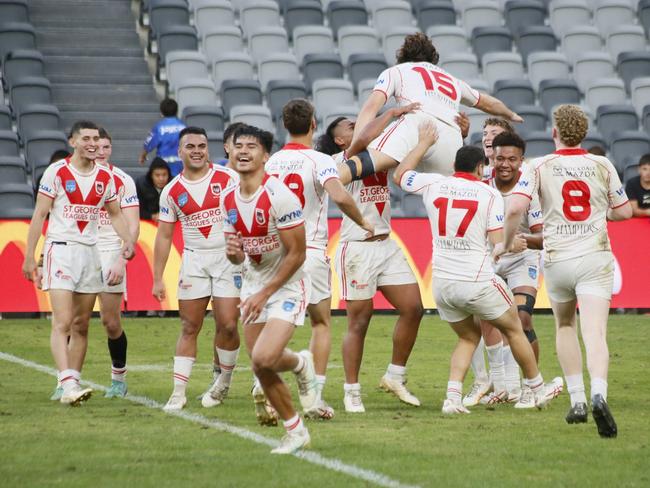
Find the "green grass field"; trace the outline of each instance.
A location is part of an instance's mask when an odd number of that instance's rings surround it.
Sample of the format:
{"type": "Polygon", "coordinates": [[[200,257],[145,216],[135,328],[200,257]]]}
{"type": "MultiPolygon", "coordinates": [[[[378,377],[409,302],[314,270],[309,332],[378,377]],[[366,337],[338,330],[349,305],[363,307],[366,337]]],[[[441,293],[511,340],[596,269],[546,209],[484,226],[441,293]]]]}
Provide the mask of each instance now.
{"type": "MultiPolygon", "coordinates": [[[[650,316],[612,316],[610,322],[610,404],[619,426],[618,439],[600,440],[591,417],[588,425],[568,426],[563,419],[570,402],[566,391],[544,411],[516,411],[509,405],[490,410],[477,406],[469,416],[448,418],[439,413],[445,393],[448,362],[455,336],[437,316],[426,316],[409,366],[409,386],[424,404],[419,408],[407,407],[376,387],[390,357],[393,316],[376,316],[367,339],[361,379],[366,415],[344,414],[342,406],[342,371],[339,345],[346,319],[334,318],[332,362],[324,397],[335,407],[337,416],[330,422],[309,423],[313,446],[307,456],[278,458],[270,455],[265,439],[280,439],[283,430],[257,426],[250,397],[251,377],[247,356],[243,353],[228,401],[215,409],[204,409],[195,397],[205,389],[211,379],[211,321],[202,333],[199,356],[188,389],[188,407],[182,416],[167,415],[159,409],[170,393],[173,350],[179,328],[177,319],[125,319],[129,343],[129,387],[134,399],[104,399],[99,391],[81,408],[70,408],[48,400],[56,379],[42,371],[0,358],[0,484],[7,487],[54,486],[131,486],[146,487],[177,486],[260,487],[409,485],[430,486],[530,485],[537,486],[650,486],[650,434],[648,358],[650,316]],[[224,430],[236,430],[247,439],[224,430]],[[366,470],[360,476],[354,467],[366,470]]],[[[0,325],[0,352],[51,367],[49,347],[49,323],[44,320],[1,320],[0,325]]],[[[105,337],[97,319],[93,320],[83,379],[105,385],[110,382],[110,366],[105,337]]],[[[541,340],[543,374],[547,380],[561,373],[555,354],[551,316],[536,317],[536,329],[541,340]]],[[[291,347],[301,349],[308,343],[308,326],[296,332],[291,347]]],[[[288,379],[295,395],[295,381],[288,379]]]]}

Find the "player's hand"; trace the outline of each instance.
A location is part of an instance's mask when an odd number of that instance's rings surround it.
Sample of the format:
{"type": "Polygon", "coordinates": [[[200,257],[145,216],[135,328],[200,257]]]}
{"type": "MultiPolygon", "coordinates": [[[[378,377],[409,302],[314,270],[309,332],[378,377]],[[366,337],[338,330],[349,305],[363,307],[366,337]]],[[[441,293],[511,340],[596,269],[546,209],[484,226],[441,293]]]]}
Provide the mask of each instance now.
{"type": "Polygon", "coordinates": [[[23,276],[28,280],[34,282],[38,284],[37,276],[38,272],[37,261],[32,257],[27,257],[25,258],[22,269],[23,276]]]}
{"type": "Polygon", "coordinates": [[[374,225],[366,220],[364,218],[363,224],[361,227],[367,232],[365,237],[366,239],[370,238],[374,236],[374,225]]]}
{"type": "Polygon", "coordinates": [[[514,239],[509,252],[518,253],[522,252],[528,248],[526,239],[524,238],[523,234],[517,234],[514,239]]]}
{"type": "Polygon", "coordinates": [[[154,281],[152,289],[152,294],[154,298],[158,301],[162,302],[166,297],[166,292],[164,284],[161,280],[154,280],[154,281]]]}
{"type": "Polygon", "coordinates": [[[510,119],[513,122],[519,123],[523,123],[524,119],[519,115],[518,114],[513,112],[513,114],[510,119]]]}
{"type": "Polygon", "coordinates": [[[120,284],[124,280],[125,272],[125,267],[126,263],[120,256],[116,261],[111,267],[108,272],[106,279],[106,283],[110,286],[114,286],[120,284]]]}
{"type": "Polygon", "coordinates": [[[241,318],[243,325],[256,323],[256,322],[269,298],[268,294],[264,289],[250,296],[241,302],[240,306],[241,314],[241,318]]]}
{"type": "Polygon", "coordinates": [[[428,147],[436,143],[438,139],[438,133],[436,125],[432,121],[428,120],[419,124],[418,129],[419,143],[424,144],[428,147]]]}
{"type": "Polygon", "coordinates": [[[38,289],[42,291],[43,283],[43,270],[42,266],[38,266],[37,268],[34,282],[38,289]]]}
{"type": "Polygon", "coordinates": [[[503,242],[498,242],[494,247],[492,254],[493,259],[496,264],[502,255],[506,253],[506,250],[503,242]]]}
{"type": "Polygon", "coordinates": [[[395,107],[392,109],[392,113],[393,117],[399,117],[403,115],[420,109],[422,105],[418,102],[414,102],[403,107],[395,107]]]}
{"type": "Polygon", "coordinates": [[[458,125],[461,131],[462,138],[464,139],[468,136],[470,127],[470,122],[469,118],[465,112],[459,112],[457,118],[456,116],[455,121],[458,125]]]}
{"type": "Polygon", "coordinates": [[[128,261],[132,259],[135,255],[135,248],[134,243],[130,242],[124,242],[122,249],[121,255],[124,259],[128,261]]]}
{"type": "Polygon", "coordinates": [[[241,232],[237,232],[237,235],[232,234],[228,235],[226,241],[226,255],[229,260],[238,264],[240,264],[245,260],[245,255],[243,249],[243,240],[241,232]]]}

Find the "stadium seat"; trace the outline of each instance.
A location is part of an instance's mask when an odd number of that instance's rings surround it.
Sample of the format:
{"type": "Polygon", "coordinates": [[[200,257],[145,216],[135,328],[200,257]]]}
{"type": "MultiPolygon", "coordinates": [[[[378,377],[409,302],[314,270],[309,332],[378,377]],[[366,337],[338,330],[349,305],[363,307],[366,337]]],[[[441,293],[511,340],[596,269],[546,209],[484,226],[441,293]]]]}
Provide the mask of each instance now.
{"type": "Polygon", "coordinates": [[[427,217],[427,213],[423,203],[422,197],[419,195],[406,193],[403,198],[400,205],[405,217],[427,217]]]}
{"type": "Polygon", "coordinates": [[[29,104],[52,104],[51,93],[51,84],[45,77],[25,77],[16,81],[12,86],[10,92],[11,107],[14,113],[19,113],[22,108],[29,104]]]}
{"type": "Polygon", "coordinates": [[[229,26],[219,26],[207,29],[202,35],[201,45],[202,51],[211,64],[218,58],[225,53],[244,52],[244,43],[240,28],[231,25],[229,26]]]}
{"type": "Polygon", "coordinates": [[[217,90],[220,90],[222,85],[225,80],[236,79],[250,79],[254,78],[254,73],[253,62],[249,55],[244,53],[227,53],[215,59],[213,66],[213,79],[217,90]]]}
{"type": "Polygon", "coordinates": [[[16,22],[0,23],[0,63],[9,52],[19,49],[35,50],[36,46],[36,36],[34,28],[31,24],[16,22]]]}
{"type": "Polygon", "coordinates": [[[203,105],[211,105],[216,106],[218,101],[217,93],[213,83],[208,77],[204,78],[185,78],[179,81],[175,89],[175,98],[178,104],[179,112],[182,112],[186,106],[203,105]]]}
{"type": "Polygon", "coordinates": [[[31,186],[27,184],[13,183],[0,183],[0,218],[10,219],[14,218],[19,219],[28,219],[32,216],[34,204],[34,195],[31,186]]]}
{"type": "Polygon", "coordinates": [[[628,159],[624,164],[623,173],[623,184],[625,184],[631,179],[638,176],[638,160],[636,161],[628,159]]]}
{"type": "Polygon", "coordinates": [[[224,127],[224,117],[223,110],[219,107],[212,105],[191,105],[185,107],[182,112],[182,119],[187,126],[192,126],[204,128],[207,131],[223,131],[224,127]]]}
{"type": "Polygon", "coordinates": [[[609,78],[615,76],[615,70],[614,65],[608,53],[602,52],[587,52],[582,54],[577,57],[573,65],[573,77],[583,93],[591,81],[597,78],[609,78]]]}
{"type": "Polygon", "coordinates": [[[646,133],[650,134],[650,105],[645,105],[642,110],[641,121],[641,125],[643,129],[646,133]]]}
{"type": "Polygon", "coordinates": [[[363,105],[374,89],[374,86],[377,80],[367,79],[366,80],[362,80],[358,83],[357,87],[358,101],[360,106],[364,106],[363,105]]]}
{"type": "Polygon", "coordinates": [[[274,1],[270,0],[250,0],[243,5],[240,11],[240,22],[245,38],[251,33],[261,27],[271,27],[275,26],[279,27],[281,24],[278,4],[274,1]]]}
{"type": "Polygon", "coordinates": [[[167,54],[165,73],[168,83],[170,92],[174,91],[176,86],[185,79],[194,78],[202,78],[207,79],[209,76],[208,63],[206,58],[202,53],[195,51],[172,51],[167,54]]]}
{"type": "Polygon", "coordinates": [[[266,93],[267,102],[274,120],[279,120],[281,116],[284,105],[289,101],[296,98],[307,98],[307,91],[303,82],[299,80],[272,80],[267,84],[266,93]]]}
{"type": "Polygon", "coordinates": [[[650,33],[650,0],[640,0],[638,4],[638,19],[640,23],[644,28],[647,37],[650,33]]]}
{"type": "Polygon", "coordinates": [[[555,150],[555,146],[550,132],[544,131],[532,131],[534,132],[529,132],[525,135],[526,147],[526,157],[530,158],[544,156],[553,153],[555,150]]]}
{"type": "Polygon", "coordinates": [[[562,79],[545,79],[540,82],[539,89],[539,100],[546,113],[550,115],[554,107],[561,104],[580,104],[580,91],[575,81],[562,79]]]}
{"type": "Polygon", "coordinates": [[[519,114],[524,120],[522,124],[517,124],[515,127],[517,131],[523,134],[542,131],[546,130],[547,122],[547,116],[545,110],[538,105],[527,105],[523,106],[516,106],[512,109],[519,114]]]}
{"type": "Polygon", "coordinates": [[[563,53],[555,52],[534,52],[529,55],[528,60],[528,75],[533,87],[537,90],[542,79],[569,79],[569,65],[566,57],[563,53]]]}
{"type": "Polygon", "coordinates": [[[490,88],[483,78],[477,78],[475,79],[470,78],[463,80],[467,83],[474,89],[484,93],[488,93],[490,92],[490,88]]]}
{"type": "Polygon", "coordinates": [[[468,51],[470,46],[464,28],[453,25],[437,25],[429,28],[426,32],[431,39],[440,56],[440,60],[444,60],[449,54],[460,52],[460,53],[468,51]]]}
{"type": "Polygon", "coordinates": [[[0,156],[19,157],[19,143],[18,136],[13,131],[9,130],[0,130],[0,156]]]}
{"type": "Polygon", "coordinates": [[[8,131],[6,130],[12,131],[12,116],[10,108],[6,105],[0,105],[0,131],[8,131]]]}
{"type": "Polygon", "coordinates": [[[194,23],[201,37],[205,33],[217,27],[226,26],[235,26],[235,10],[231,2],[227,0],[192,0],[191,5],[194,15],[194,23]]]}
{"type": "Polygon", "coordinates": [[[505,3],[504,14],[507,25],[515,36],[519,34],[522,28],[534,25],[543,25],[546,17],[546,7],[540,0],[510,0],[505,3]]]}
{"type": "Polygon", "coordinates": [[[258,27],[252,27],[249,36],[248,50],[252,58],[257,62],[270,54],[279,53],[285,53],[289,51],[289,46],[287,34],[284,28],[279,26],[262,26],[258,27]]]}
{"type": "Polygon", "coordinates": [[[586,0],[553,0],[549,6],[549,16],[550,24],[553,28],[559,38],[561,38],[572,28],[576,26],[585,26],[591,23],[591,10],[586,0]]]}
{"type": "Polygon", "coordinates": [[[347,64],[350,55],[362,53],[377,53],[381,52],[380,41],[374,28],[367,26],[346,25],[340,28],[338,41],[339,53],[343,64],[347,64]]]}
{"type": "Polygon", "coordinates": [[[581,146],[586,149],[589,149],[595,146],[599,146],[605,150],[607,150],[609,146],[607,142],[603,136],[596,130],[588,130],[586,137],[582,140],[581,146]]]}
{"type": "Polygon", "coordinates": [[[503,25],[502,16],[497,3],[489,0],[483,1],[472,1],[464,7],[462,19],[467,35],[470,36],[475,27],[492,26],[499,26],[503,25]]]}
{"type": "Polygon", "coordinates": [[[61,129],[61,119],[59,111],[56,106],[52,105],[34,104],[27,104],[21,111],[17,118],[18,129],[21,139],[24,139],[37,131],[44,130],[53,130],[57,131],[61,129]]]}
{"type": "Polygon", "coordinates": [[[396,64],[396,53],[403,44],[405,37],[419,31],[416,26],[397,26],[389,29],[383,36],[382,43],[382,47],[386,62],[391,66],[396,64]]]}
{"type": "Polygon", "coordinates": [[[59,131],[44,130],[34,132],[24,139],[24,146],[25,158],[30,168],[34,168],[38,166],[49,164],[50,158],[53,152],[59,149],[68,150],[67,139],[63,132],[59,131]]]}
{"type": "Polygon", "coordinates": [[[639,121],[635,109],[630,105],[625,104],[621,105],[602,105],[597,108],[597,124],[598,130],[605,138],[610,139],[615,132],[620,131],[636,131],[639,127],[639,121]]]}
{"type": "Polygon", "coordinates": [[[329,2],[327,9],[327,17],[335,38],[337,38],[339,29],[343,26],[348,25],[368,25],[368,16],[364,4],[358,0],[337,0],[329,2]]]}
{"type": "Polygon", "coordinates": [[[18,183],[23,184],[27,182],[27,174],[25,164],[21,157],[0,156],[0,183],[4,184],[9,183],[18,183]]]}
{"type": "Polygon", "coordinates": [[[332,79],[343,78],[343,68],[339,56],[334,53],[316,53],[303,56],[302,71],[306,87],[309,93],[311,93],[311,88],[314,81],[318,79],[328,78],[332,79]]]}
{"type": "Polygon", "coordinates": [[[617,59],[620,53],[626,51],[642,51],[646,49],[646,39],[643,27],[636,25],[624,25],[613,28],[610,32],[606,41],[607,50],[608,50],[613,59],[617,59]]]}
{"type": "Polygon", "coordinates": [[[496,81],[506,79],[520,79],[524,77],[524,70],[521,57],[519,54],[511,52],[491,52],[484,55],[483,60],[483,75],[490,87],[493,88],[496,81]]]}
{"type": "Polygon", "coordinates": [[[275,128],[270,110],[266,107],[259,105],[235,105],[230,110],[230,123],[241,122],[275,133],[275,128]]]}
{"type": "Polygon", "coordinates": [[[159,42],[159,36],[162,32],[174,27],[188,27],[190,17],[188,5],[185,0],[151,0],[149,6],[149,28],[148,36],[150,52],[155,53],[160,51],[159,42]],[[152,45],[152,40],[156,40],[159,46],[152,45]]]}
{"type": "Polygon", "coordinates": [[[637,115],[641,117],[645,106],[650,104],[650,77],[640,77],[632,80],[630,90],[632,103],[637,111],[637,115]]]}
{"type": "Polygon", "coordinates": [[[238,105],[262,105],[262,94],[259,82],[248,79],[231,79],[224,81],[221,85],[221,102],[226,118],[230,118],[230,111],[233,106],[238,105]]]}
{"type": "Polygon", "coordinates": [[[294,30],[297,26],[312,25],[322,25],[324,17],[320,1],[316,0],[294,0],[287,5],[284,14],[284,25],[291,40],[294,30]]]}
{"type": "Polygon", "coordinates": [[[618,59],[618,72],[625,83],[626,89],[630,90],[631,81],[636,78],[650,76],[650,53],[646,51],[626,51],[619,54],[618,59]]]}
{"type": "Polygon", "coordinates": [[[602,42],[600,34],[596,27],[589,25],[577,25],[567,29],[562,39],[562,50],[571,64],[582,54],[586,52],[596,52],[601,50],[602,46],[602,42]]]}
{"type": "Polygon", "coordinates": [[[293,33],[293,48],[298,62],[302,64],[304,58],[306,54],[327,53],[332,53],[335,49],[332,31],[329,27],[321,26],[300,26],[295,29],[293,33]]]}
{"type": "Polygon", "coordinates": [[[354,54],[349,57],[347,68],[349,79],[355,87],[362,79],[375,79],[388,67],[382,54],[374,54],[368,53],[366,54],[354,54]]]}
{"type": "Polygon", "coordinates": [[[383,33],[393,26],[408,26],[413,24],[413,18],[411,12],[411,7],[408,2],[401,0],[384,0],[376,5],[373,10],[372,23],[378,33],[383,33]]]}
{"type": "Polygon", "coordinates": [[[164,66],[165,61],[168,53],[177,50],[194,51],[198,51],[198,41],[195,27],[190,26],[174,25],[164,27],[159,31],[157,46],[158,58],[160,67],[164,66]]]}
{"type": "Polygon", "coordinates": [[[226,156],[224,146],[223,135],[223,131],[207,131],[208,147],[210,158],[213,161],[220,159],[224,159],[226,156]]]}
{"type": "Polygon", "coordinates": [[[622,163],[628,159],[632,159],[638,161],[642,155],[650,153],[650,137],[646,132],[640,131],[623,131],[613,133],[610,139],[610,154],[617,167],[621,167],[620,171],[622,172],[622,163]]]}
{"type": "Polygon", "coordinates": [[[345,117],[354,120],[357,118],[358,113],[359,109],[356,105],[340,106],[335,106],[326,111],[323,117],[323,127],[328,127],[330,123],[339,117],[345,117]]]}
{"type": "Polygon", "coordinates": [[[500,26],[487,26],[485,27],[476,27],[472,33],[471,40],[472,48],[481,64],[483,57],[486,53],[495,52],[510,52],[512,49],[513,39],[508,28],[500,26]]]}
{"type": "Polygon", "coordinates": [[[490,115],[478,109],[471,107],[467,107],[463,106],[462,111],[466,113],[470,121],[470,130],[482,131],[484,121],[491,116],[490,115]]]}
{"type": "Polygon", "coordinates": [[[25,23],[29,23],[29,15],[28,4],[26,0],[3,0],[0,4],[0,17],[3,23],[12,22],[25,23]]]}
{"type": "Polygon", "coordinates": [[[609,34],[611,30],[621,25],[633,24],[636,16],[636,14],[629,0],[601,0],[595,5],[594,12],[594,23],[601,33],[605,36],[609,34]]]}
{"type": "Polygon", "coordinates": [[[44,77],[44,60],[43,56],[39,51],[33,50],[18,49],[8,53],[2,64],[3,70],[2,75],[2,79],[5,91],[9,90],[15,81],[23,77],[29,76],[44,77]]]}
{"type": "Polygon", "coordinates": [[[447,54],[439,64],[442,68],[457,77],[464,80],[472,78],[479,78],[479,73],[478,62],[476,57],[473,53],[459,53],[447,54]]]}
{"type": "Polygon", "coordinates": [[[534,25],[535,26],[524,27],[520,30],[519,34],[515,39],[517,47],[521,55],[525,65],[527,64],[527,58],[531,53],[543,51],[550,52],[555,51],[557,44],[557,40],[554,32],[551,27],[534,25]]]}
{"type": "Polygon", "coordinates": [[[534,105],[535,93],[529,81],[525,79],[505,79],[495,81],[493,88],[493,95],[509,107],[513,107],[519,105],[534,105]]]}
{"type": "Polygon", "coordinates": [[[588,107],[595,112],[600,105],[613,104],[624,104],[626,99],[625,87],[623,81],[617,78],[598,78],[589,83],[585,93],[585,100],[588,107]]]}
{"type": "Polygon", "coordinates": [[[322,79],[314,82],[312,88],[313,101],[316,111],[316,115],[321,120],[331,107],[345,105],[355,105],[354,88],[350,81],[338,79],[322,79]]]}
{"type": "Polygon", "coordinates": [[[258,69],[258,76],[263,91],[265,91],[270,80],[301,80],[300,71],[295,56],[286,52],[281,52],[268,55],[259,62],[258,69]]]}
{"type": "Polygon", "coordinates": [[[423,32],[427,32],[431,27],[443,25],[456,26],[456,13],[452,3],[444,0],[424,0],[419,2],[416,10],[417,14],[416,17],[419,27],[423,32]]]}

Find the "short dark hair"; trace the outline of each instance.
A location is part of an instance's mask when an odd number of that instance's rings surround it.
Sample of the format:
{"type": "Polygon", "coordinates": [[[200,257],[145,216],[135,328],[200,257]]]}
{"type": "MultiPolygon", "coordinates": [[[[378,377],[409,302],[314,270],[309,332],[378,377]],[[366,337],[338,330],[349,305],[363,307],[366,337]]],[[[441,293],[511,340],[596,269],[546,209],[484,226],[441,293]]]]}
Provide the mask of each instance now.
{"type": "Polygon", "coordinates": [[[198,127],[193,126],[189,126],[184,128],[179,132],[179,142],[185,135],[189,134],[202,135],[207,139],[207,134],[205,130],[205,129],[198,127]]]}
{"type": "Polygon", "coordinates": [[[112,144],[112,138],[106,129],[102,127],[99,127],[99,135],[100,139],[108,139],[112,144]]]}
{"type": "Polygon", "coordinates": [[[495,150],[498,147],[511,146],[519,148],[521,151],[522,155],[525,154],[526,144],[524,140],[520,136],[514,132],[502,132],[493,138],[492,146],[495,150]]]}
{"type": "Polygon", "coordinates": [[[236,130],[233,136],[233,141],[235,144],[239,137],[245,136],[254,138],[263,146],[267,153],[271,154],[273,146],[273,134],[260,128],[248,125],[244,125],[236,130]]]}
{"type": "Polygon", "coordinates": [[[642,156],[641,157],[638,164],[640,166],[648,164],[650,164],[650,153],[649,153],[642,156]]]}
{"type": "Polygon", "coordinates": [[[283,125],[291,135],[303,135],[308,134],[311,128],[315,110],[313,106],[307,99],[298,98],[289,101],[283,108],[282,113],[282,117],[283,125]]]}
{"type": "Polygon", "coordinates": [[[508,132],[514,132],[514,129],[510,122],[505,119],[497,117],[489,117],[484,120],[483,127],[484,130],[488,126],[497,126],[502,128],[508,132]]]}
{"type": "Polygon", "coordinates": [[[397,52],[397,63],[399,64],[409,62],[428,62],[433,64],[437,64],[439,60],[439,55],[430,38],[426,34],[419,32],[406,36],[402,45],[397,52]]]}
{"type": "Polygon", "coordinates": [[[69,138],[72,138],[75,134],[79,134],[81,130],[86,129],[90,129],[99,130],[98,125],[91,121],[85,120],[80,120],[75,122],[74,122],[70,130],[69,134],[69,138]]]}
{"type": "Polygon", "coordinates": [[[60,160],[70,157],[70,152],[64,149],[58,149],[54,151],[50,157],[50,159],[49,163],[51,164],[60,160]]]}
{"type": "Polygon", "coordinates": [[[600,156],[606,156],[606,151],[602,146],[598,145],[593,145],[595,146],[591,146],[588,150],[588,153],[600,156]]]}
{"type": "Polygon", "coordinates": [[[460,172],[474,173],[479,165],[480,164],[485,164],[486,160],[485,154],[481,148],[474,146],[463,146],[457,151],[454,163],[454,170],[460,172]]]}
{"type": "Polygon", "coordinates": [[[339,123],[346,119],[346,117],[336,117],[328,126],[325,132],[318,139],[316,145],[316,150],[329,155],[333,155],[339,153],[342,149],[334,142],[334,132],[335,128],[339,125],[339,123]]]}
{"type": "Polygon", "coordinates": [[[147,179],[151,180],[151,176],[153,172],[158,169],[163,169],[167,171],[170,179],[171,177],[171,172],[168,163],[163,159],[159,157],[155,157],[151,162],[147,174],[147,179]]]}
{"type": "Polygon", "coordinates": [[[161,101],[160,106],[160,110],[161,114],[165,117],[173,117],[177,115],[178,111],[178,104],[174,99],[166,98],[161,101]]]}
{"type": "Polygon", "coordinates": [[[226,141],[233,135],[236,130],[247,125],[243,122],[233,122],[226,127],[223,133],[223,139],[224,143],[226,141]]]}

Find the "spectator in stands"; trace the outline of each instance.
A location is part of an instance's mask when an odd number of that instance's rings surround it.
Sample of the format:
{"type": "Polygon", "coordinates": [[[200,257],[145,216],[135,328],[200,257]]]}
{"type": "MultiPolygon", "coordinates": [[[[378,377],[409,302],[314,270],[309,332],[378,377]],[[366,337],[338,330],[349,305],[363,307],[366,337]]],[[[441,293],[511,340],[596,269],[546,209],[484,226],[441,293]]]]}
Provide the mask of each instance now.
{"type": "Polygon", "coordinates": [[[70,157],[71,155],[68,150],[62,149],[58,149],[53,152],[50,158],[49,164],[51,164],[62,159],[64,159],[70,157]]]}
{"type": "Polygon", "coordinates": [[[246,124],[241,122],[235,122],[228,125],[223,134],[224,146],[224,150],[226,157],[218,160],[217,159],[216,163],[223,166],[227,166],[229,162],[229,156],[231,152],[232,146],[232,138],[235,131],[240,128],[246,126],[246,124]]]}
{"type": "Polygon", "coordinates": [[[606,151],[603,147],[598,145],[594,145],[588,149],[588,152],[595,155],[602,156],[606,156],[606,151]]]}
{"type": "Polygon", "coordinates": [[[646,217],[650,216],[650,154],[645,154],[640,159],[638,168],[639,176],[632,178],[627,182],[625,190],[632,206],[633,213],[633,217],[646,217]]]}
{"type": "Polygon", "coordinates": [[[159,205],[159,196],[162,190],[171,179],[171,174],[169,166],[162,158],[156,157],[151,163],[147,173],[137,178],[136,183],[136,188],[140,205],[140,218],[148,220],[158,221],[159,205]]]}
{"type": "Polygon", "coordinates": [[[160,105],[160,109],[163,119],[156,123],[145,141],[143,150],[139,159],[140,164],[144,165],[148,153],[156,149],[156,156],[165,160],[168,163],[172,178],[182,171],[182,164],[178,155],[178,144],[180,131],[185,128],[185,124],[177,117],[178,106],[175,100],[165,98],[160,105]]]}

